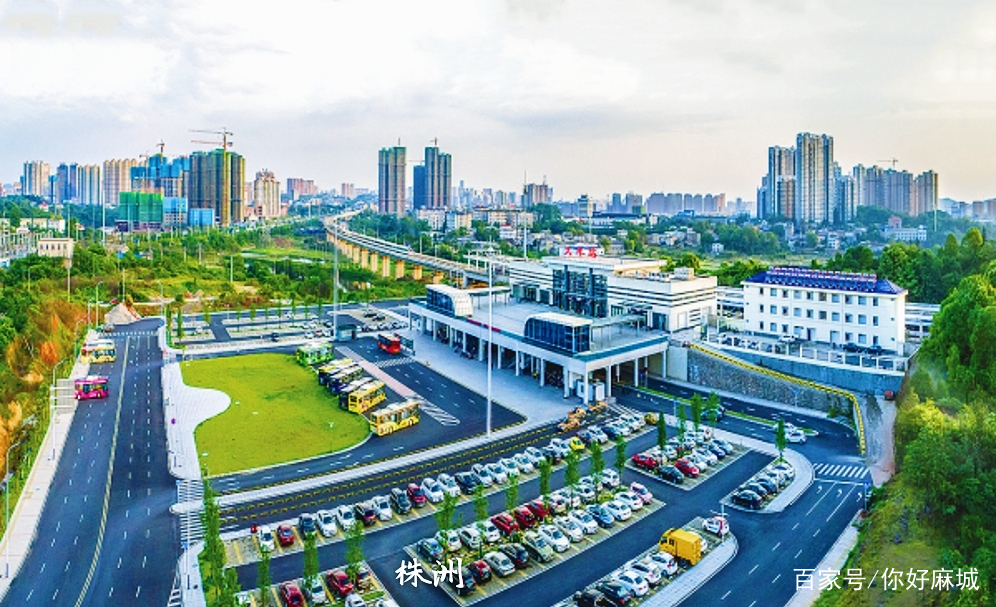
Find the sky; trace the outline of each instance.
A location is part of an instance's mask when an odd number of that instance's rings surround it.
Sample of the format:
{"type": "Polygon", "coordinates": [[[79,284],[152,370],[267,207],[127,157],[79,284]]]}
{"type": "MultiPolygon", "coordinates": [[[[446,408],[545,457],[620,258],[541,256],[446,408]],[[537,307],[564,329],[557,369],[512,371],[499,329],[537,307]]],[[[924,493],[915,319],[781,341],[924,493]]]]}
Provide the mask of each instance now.
{"type": "Polygon", "coordinates": [[[753,201],[765,167],[767,146],[793,144],[798,131],[833,134],[836,160],[847,170],[855,164],[892,164],[911,172],[938,171],[940,195],[968,201],[996,195],[996,3],[971,0],[828,0],[282,0],[278,2],[219,0],[0,0],[0,182],[16,182],[25,160],[89,163],[153,153],[161,139],[169,156],[212,147],[191,140],[214,138],[189,131],[227,128],[250,173],[269,167],[279,178],[312,178],[325,190],[346,182],[376,188],[378,149],[401,142],[414,162],[432,140],[452,156],[454,186],[463,178],[469,187],[520,190],[524,180],[549,182],[559,200],[615,192],[712,192],[753,201]]]}

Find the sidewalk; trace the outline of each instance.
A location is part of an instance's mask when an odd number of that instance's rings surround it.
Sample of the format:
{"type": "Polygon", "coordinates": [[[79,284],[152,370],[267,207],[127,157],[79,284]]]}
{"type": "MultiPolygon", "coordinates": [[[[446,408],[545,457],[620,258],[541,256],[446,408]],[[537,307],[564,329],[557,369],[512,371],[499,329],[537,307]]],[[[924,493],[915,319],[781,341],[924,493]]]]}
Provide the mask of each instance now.
{"type": "Polygon", "coordinates": [[[818,581],[819,579],[818,572],[829,570],[840,571],[845,563],[848,556],[858,541],[859,532],[853,523],[848,525],[812,573],[813,588],[798,588],[792,598],[784,607],[808,607],[816,601],[821,592],[818,581]]]}
{"type": "Polygon", "coordinates": [[[643,607],[673,607],[681,603],[714,576],[738,554],[738,540],[730,533],[727,540],[721,543],[705,556],[693,567],[680,575],[677,579],[655,594],[643,604],[643,607]]]}
{"type": "Polygon", "coordinates": [[[170,474],[179,479],[194,480],[201,479],[199,460],[194,435],[194,431],[200,423],[225,411],[230,404],[230,397],[223,392],[211,389],[190,387],[183,383],[180,363],[173,362],[162,366],[163,399],[167,429],[167,441],[170,474]]]}
{"type": "MultiPolygon", "coordinates": [[[[9,576],[0,578],[0,602],[4,598],[12,579],[16,577],[23,562],[31,548],[42,513],[75,415],[76,405],[74,398],[70,395],[71,409],[58,404],[61,399],[57,399],[52,421],[42,442],[43,448],[37,455],[19,499],[11,511],[8,529],[0,543],[0,554],[5,554],[9,547],[10,566],[9,576]]],[[[87,376],[90,366],[77,360],[70,374],[67,389],[72,390],[72,380],[87,376]]]]}

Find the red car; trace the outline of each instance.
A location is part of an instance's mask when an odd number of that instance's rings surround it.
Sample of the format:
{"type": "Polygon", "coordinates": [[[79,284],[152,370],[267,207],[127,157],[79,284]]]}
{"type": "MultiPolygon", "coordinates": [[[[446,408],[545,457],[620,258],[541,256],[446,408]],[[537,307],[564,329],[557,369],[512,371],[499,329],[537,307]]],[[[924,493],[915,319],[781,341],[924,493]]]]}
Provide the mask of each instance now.
{"type": "Polygon", "coordinates": [[[280,585],[279,590],[282,601],[288,607],[305,607],[304,597],[297,585],[293,582],[287,582],[280,585]]]}
{"type": "Polygon", "coordinates": [[[693,478],[697,478],[700,472],[698,467],[685,458],[679,458],[674,465],[677,469],[685,475],[693,478]]]}
{"type": "Polygon", "coordinates": [[[347,574],[342,569],[338,569],[329,570],[326,574],[326,581],[330,589],[339,597],[344,597],[354,591],[354,587],[347,574]]]}
{"type": "Polygon", "coordinates": [[[406,492],[409,499],[416,508],[420,508],[425,506],[427,502],[427,498],[421,488],[416,483],[412,483],[407,486],[406,492]]]}
{"type": "Polygon", "coordinates": [[[501,534],[507,537],[520,530],[515,519],[509,514],[503,512],[491,518],[492,523],[496,526],[501,534]]]}
{"type": "Polygon", "coordinates": [[[639,453],[632,456],[631,461],[636,467],[648,470],[653,470],[658,467],[659,463],[657,459],[649,455],[643,453],[639,453]]]}
{"type": "Polygon", "coordinates": [[[279,526],[276,534],[279,542],[282,547],[290,546],[294,544],[295,539],[291,525],[284,524],[279,526]]]}
{"type": "Polygon", "coordinates": [[[535,517],[538,520],[544,520],[550,515],[550,511],[541,498],[527,503],[526,506],[535,517]]]}
{"type": "Polygon", "coordinates": [[[492,575],[490,566],[484,560],[479,560],[471,563],[467,566],[471,573],[475,583],[479,585],[491,580],[492,575]]]}
{"type": "Polygon", "coordinates": [[[515,519],[515,521],[519,528],[523,530],[533,527],[536,523],[536,519],[530,509],[525,506],[520,507],[515,509],[513,514],[515,519]]]}

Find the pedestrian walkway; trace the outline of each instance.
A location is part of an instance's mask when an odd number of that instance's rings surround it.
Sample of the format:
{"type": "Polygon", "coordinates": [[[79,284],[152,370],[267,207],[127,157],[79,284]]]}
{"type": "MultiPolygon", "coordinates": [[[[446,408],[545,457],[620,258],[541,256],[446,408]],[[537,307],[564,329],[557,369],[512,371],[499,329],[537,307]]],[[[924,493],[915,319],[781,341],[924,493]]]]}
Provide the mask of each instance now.
{"type": "MultiPolygon", "coordinates": [[[[4,598],[12,580],[16,577],[22,564],[26,557],[36,536],[37,526],[41,517],[76,411],[76,402],[72,394],[73,380],[88,376],[89,364],[82,363],[77,360],[67,380],[58,380],[57,399],[52,419],[43,441],[41,452],[37,455],[21,494],[10,514],[8,529],[0,542],[0,554],[4,554],[9,567],[0,581],[0,602],[4,598]]],[[[87,339],[96,338],[96,331],[89,331],[87,339]]]]}
{"type": "Polygon", "coordinates": [[[821,477],[827,477],[848,478],[856,480],[869,476],[869,472],[868,468],[862,465],[838,465],[830,463],[818,463],[813,466],[814,472],[821,477]]]}
{"type": "Polygon", "coordinates": [[[190,387],[183,383],[180,363],[169,363],[162,367],[163,398],[167,428],[167,440],[170,473],[178,479],[199,480],[201,476],[196,444],[194,438],[194,431],[200,423],[223,412],[230,405],[230,396],[218,390],[190,387]]]}
{"type": "Polygon", "coordinates": [[[643,607],[674,607],[682,602],[713,577],[735,557],[738,551],[738,541],[731,533],[727,539],[714,548],[693,567],[683,573],[665,587],[643,603],[643,607]]]}

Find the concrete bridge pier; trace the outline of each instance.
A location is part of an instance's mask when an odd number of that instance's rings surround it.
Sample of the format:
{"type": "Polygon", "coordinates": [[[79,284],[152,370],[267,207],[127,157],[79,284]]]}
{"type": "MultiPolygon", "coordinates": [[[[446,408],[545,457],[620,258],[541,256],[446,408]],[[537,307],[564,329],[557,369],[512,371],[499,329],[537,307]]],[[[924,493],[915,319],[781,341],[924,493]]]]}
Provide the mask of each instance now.
{"type": "Polygon", "coordinates": [[[384,256],[381,261],[381,276],[384,278],[390,278],[392,274],[392,265],[391,260],[388,256],[384,256]]]}
{"type": "Polygon", "coordinates": [[[421,281],[423,277],[422,274],[422,270],[423,270],[422,266],[416,265],[413,268],[413,279],[417,281],[421,281]]]}
{"type": "Polygon", "coordinates": [[[394,279],[401,279],[405,277],[405,264],[403,260],[397,260],[395,263],[394,279]]]}

